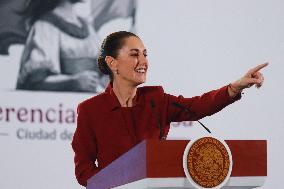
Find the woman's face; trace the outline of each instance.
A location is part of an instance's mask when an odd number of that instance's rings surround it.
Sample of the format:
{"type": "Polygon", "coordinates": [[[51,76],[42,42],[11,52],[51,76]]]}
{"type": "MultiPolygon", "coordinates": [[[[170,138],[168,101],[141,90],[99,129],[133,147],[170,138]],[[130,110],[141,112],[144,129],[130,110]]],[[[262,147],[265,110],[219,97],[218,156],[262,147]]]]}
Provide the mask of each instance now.
{"type": "Polygon", "coordinates": [[[124,44],[122,48],[118,51],[118,55],[116,59],[115,60],[116,68],[118,72],[118,74],[114,73],[115,77],[114,79],[118,79],[123,80],[130,83],[132,85],[136,86],[145,82],[146,80],[146,76],[148,68],[147,52],[142,42],[139,38],[131,36],[125,39],[124,40],[124,44]]]}

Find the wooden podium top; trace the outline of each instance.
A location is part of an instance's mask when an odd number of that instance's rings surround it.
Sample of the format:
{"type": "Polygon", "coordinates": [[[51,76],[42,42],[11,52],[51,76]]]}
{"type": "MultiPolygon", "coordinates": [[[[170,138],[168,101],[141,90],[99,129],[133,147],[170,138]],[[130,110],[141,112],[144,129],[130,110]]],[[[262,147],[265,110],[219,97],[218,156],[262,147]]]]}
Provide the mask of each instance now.
{"type": "MultiPolygon", "coordinates": [[[[88,181],[87,189],[97,189],[110,188],[137,181],[147,178],[175,178],[186,177],[183,168],[183,153],[189,141],[187,140],[145,140],[134,147],[91,178],[88,181]]],[[[233,165],[231,177],[267,177],[267,142],[264,140],[225,140],[231,150],[233,161],[233,165]]]]}

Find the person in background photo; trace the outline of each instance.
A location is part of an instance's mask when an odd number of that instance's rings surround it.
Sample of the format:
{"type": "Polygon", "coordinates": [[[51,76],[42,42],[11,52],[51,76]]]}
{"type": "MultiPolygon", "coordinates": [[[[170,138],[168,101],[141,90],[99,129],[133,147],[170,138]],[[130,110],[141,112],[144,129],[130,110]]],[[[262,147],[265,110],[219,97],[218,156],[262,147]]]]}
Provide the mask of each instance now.
{"type": "Polygon", "coordinates": [[[33,90],[60,91],[101,92],[109,80],[99,72],[96,60],[97,59],[100,40],[93,27],[84,19],[76,15],[74,10],[74,5],[82,0],[29,0],[23,13],[27,22],[27,26],[30,27],[28,36],[21,60],[16,89],[33,90]]]}
{"type": "MultiPolygon", "coordinates": [[[[146,82],[146,78],[149,66],[147,55],[147,51],[141,39],[136,35],[130,32],[121,31],[115,32],[106,37],[101,46],[98,61],[100,71],[110,77],[110,83],[103,93],[97,95],[84,101],[78,105],[77,127],[73,137],[72,146],[75,153],[75,172],[77,180],[81,185],[86,186],[88,179],[97,173],[116,159],[139,143],[146,139],[166,139],[169,131],[171,122],[194,121],[213,114],[221,110],[230,104],[240,99],[242,90],[252,86],[261,87],[264,80],[263,75],[258,71],[268,65],[268,63],[262,64],[251,69],[243,76],[239,79],[218,89],[206,93],[202,95],[189,98],[181,96],[176,96],[165,93],[161,86],[151,86],[137,87],[146,82]]],[[[171,63],[173,69],[177,70],[180,68],[175,63],[171,63]]],[[[164,62],[159,66],[162,70],[164,62]]]]}

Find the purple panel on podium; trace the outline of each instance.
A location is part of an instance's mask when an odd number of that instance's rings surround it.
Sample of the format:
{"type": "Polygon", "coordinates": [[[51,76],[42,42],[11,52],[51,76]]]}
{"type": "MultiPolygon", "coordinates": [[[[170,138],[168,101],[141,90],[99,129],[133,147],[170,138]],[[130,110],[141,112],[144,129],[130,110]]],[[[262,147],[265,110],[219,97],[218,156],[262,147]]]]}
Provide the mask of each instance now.
{"type": "Polygon", "coordinates": [[[127,183],[145,178],[146,178],[146,141],[144,141],[139,144],[134,147],[134,148],[127,152],[127,156],[122,156],[113,162],[90,179],[88,180],[87,189],[95,189],[110,188],[115,187],[121,185],[121,183],[127,183]],[[138,165],[134,168],[133,165],[138,165]]]}

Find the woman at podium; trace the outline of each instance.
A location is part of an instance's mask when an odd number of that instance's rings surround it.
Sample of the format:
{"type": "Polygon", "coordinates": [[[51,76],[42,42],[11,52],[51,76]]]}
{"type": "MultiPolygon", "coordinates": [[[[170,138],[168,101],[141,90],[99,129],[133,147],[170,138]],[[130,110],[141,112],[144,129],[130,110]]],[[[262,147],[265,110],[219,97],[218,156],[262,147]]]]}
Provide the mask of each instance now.
{"type": "Polygon", "coordinates": [[[78,111],[77,126],[72,143],[72,146],[75,153],[75,172],[77,180],[81,185],[86,186],[87,180],[109,164],[114,160],[145,139],[165,139],[168,133],[171,122],[189,121],[190,120],[194,121],[213,114],[221,110],[228,105],[240,99],[242,90],[250,87],[254,85],[259,88],[265,79],[259,71],[269,63],[262,64],[251,69],[241,78],[227,85],[199,96],[188,98],[181,96],[176,96],[165,93],[161,86],[153,86],[137,87],[145,82],[148,69],[147,51],[143,43],[139,37],[131,32],[122,31],[113,33],[106,37],[101,46],[98,61],[98,65],[101,72],[109,76],[111,81],[103,93],[97,95],[79,104],[78,111]]]}

